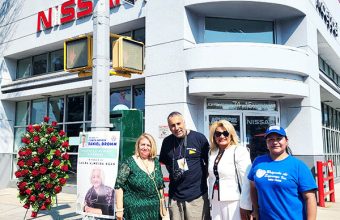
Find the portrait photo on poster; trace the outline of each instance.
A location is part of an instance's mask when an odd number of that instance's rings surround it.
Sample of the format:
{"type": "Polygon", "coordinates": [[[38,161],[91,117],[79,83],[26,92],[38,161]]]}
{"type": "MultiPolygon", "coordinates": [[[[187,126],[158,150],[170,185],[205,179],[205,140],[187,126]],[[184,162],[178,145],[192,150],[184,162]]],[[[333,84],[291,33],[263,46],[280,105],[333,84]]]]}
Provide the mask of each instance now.
{"type": "Polygon", "coordinates": [[[88,134],[86,133],[81,132],[79,135],[79,148],[84,147],[88,147],[88,134]]]}
{"type": "Polygon", "coordinates": [[[86,194],[84,200],[84,205],[83,210],[85,213],[89,213],[102,215],[106,215],[113,216],[114,214],[114,190],[112,187],[105,185],[105,173],[103,169],[99,167],[94,167],[90,173],[89,181],[91,185],[86,194]]]}

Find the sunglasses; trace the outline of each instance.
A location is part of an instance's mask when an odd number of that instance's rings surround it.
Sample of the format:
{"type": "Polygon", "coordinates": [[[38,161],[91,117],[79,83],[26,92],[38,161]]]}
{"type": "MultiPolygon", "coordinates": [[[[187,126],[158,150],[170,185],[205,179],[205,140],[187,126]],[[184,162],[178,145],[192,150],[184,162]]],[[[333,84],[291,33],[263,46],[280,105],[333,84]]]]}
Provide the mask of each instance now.
{"type": "Polygon", "coordinates": [[[214,137],[219,137],[223,134],[224,137],[228,137],[229,136],[229,132],[228,131],[218,132],[220,131],[215,131],[214,135],[216,136],[214,137]]]}

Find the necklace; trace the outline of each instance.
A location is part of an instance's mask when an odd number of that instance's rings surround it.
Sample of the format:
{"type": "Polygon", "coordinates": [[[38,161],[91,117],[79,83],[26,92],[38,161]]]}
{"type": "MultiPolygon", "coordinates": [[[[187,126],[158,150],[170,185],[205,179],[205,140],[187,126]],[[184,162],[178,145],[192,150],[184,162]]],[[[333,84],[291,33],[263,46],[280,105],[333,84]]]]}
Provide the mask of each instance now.
{"type": "Polygon", "coordinates": [[[153,173],[150,173],[148,167],[150,167],[146,164],[145,163],[143,159],[141,158],[140,158],[142,163],[144,166],[147,172],[148,176],[152,179],[156,178],[155,177],[155,169],[153,173]]]}

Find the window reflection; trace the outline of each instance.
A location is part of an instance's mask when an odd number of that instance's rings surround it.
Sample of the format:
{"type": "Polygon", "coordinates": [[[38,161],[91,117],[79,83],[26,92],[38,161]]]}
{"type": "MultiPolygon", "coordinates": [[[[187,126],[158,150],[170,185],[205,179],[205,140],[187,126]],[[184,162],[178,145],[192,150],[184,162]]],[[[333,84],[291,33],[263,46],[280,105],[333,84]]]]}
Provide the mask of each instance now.
{"type": "Polygon", "coordinates": [[[63,58],[64,60],[64,54],[63,50],[59,50],[50,53],[50,60],[49,71],[52,72],[62,70],[64,69],[63,58]]]}
{"type": "Polygon", "coordinates": [[[18,127],[20,128],[15,128],[14,141],[14,152],[18,152],[18,151],[22,145],[21,139],[23,135],[26,131],[26,128],[24,127],[18,127]]]}
{"type": "Polygon", "coordinates": [[[137,88],[137,85],[134,89],[133,107],[134,108],[142,110],[146,109],[145,108],[145,87],[143,86],[138,86],[137,88]]]}
{"type": "Polygon", "coordinates": [[[139,41],[145,43],[145,28],[140,28],[142,29],[138,29],[133,31],[133,36],[132,36],[134,40],[139,41]]]}
{"type": "Polygon", "coordinates": [[[126,88],[120,90],[112,91],[110,95],[110,110],[125,109],[130,109],[131,107],[131,90],[130,88],[126,88]]]}
{"type": "Polygon", "coordinates": [[[41,54],[43,55],[34,56],[33,59],[33,75],[35,75],[42,74],[47,72],[47,54],[41,54]]]}
{"type": "MultiPolygon", "coordinates": [[[[65,127],[65,131],[68,137],[79,137],[79,133],[82,132],[83,132],[83,123],[79,123],[75,124],[67,124],[65,127]]],[[[69,147],[71,148],[67,151],[70,152],[78,152],[78,145],[74,145],[69,147]]]]}
{"type": "Polygon", "coordinates": [[[32,124],[39,123],[43,121],[44,116],[46,116],[47,105],[47,101],[44,99],[41,99],[37,100],[33,100],[32,105],[31,122],[32,124]]]}
{"type": "Polygon", "coordinates": [[[67,99],[67,107],[68,105],[67,112],[67,119],[65,119],[69,122],[81,121],[83,120],[84,112],[84,95],[80,95],[78,96],[69,96],[67,99]]]}
{"type": "Polygon", "coordinates": [[[77,172],[77,155],[70,155],[69,158],[71,165],[71,166],[67,172],[68,176],[69,174],[69,179],[67,181],[68,184],[72,184],[76,185],[77,184],[77,180],[76,176],[77,172]]]}
{"type": "Polygon", "coordinates": [[[20,126],[26,125],[28,124],[29,106],[29,102],[27,101],[23,101],[25,102],[17,102],[16,105],[16,112],[15,125],[20,126]]]}
{"type": "Polygon", "coordinates": [[[62,97],[52,97],[54,98],[50,98],[49,103],[49,116],[51,121],[63,122],[64,108],[64,98],[62,97]]]}
{"type": "Polygon", "coordinates": [[[87,115],[86,120],[89,120],[89,122],[92,118],[92,93],[88,93],[87,96],[87,115]]]}
{"type": "Polygon", "coordinates": [[[236,19],[218,18],[211,18],[207,17],[205,20],[204,42],[208,43],[215,42],[246,42],[269,43],[274,43],[274,39],[273,22],[269,21],[247,20],[236,19]]]}
{"type": "Polygon", "coordinates": [[[27,77],[31,75],[31,56],[30,58],[22,59],[23,60],[18,60],[17,65],[17,74],[16,78],[22,78],[27,77]]]}

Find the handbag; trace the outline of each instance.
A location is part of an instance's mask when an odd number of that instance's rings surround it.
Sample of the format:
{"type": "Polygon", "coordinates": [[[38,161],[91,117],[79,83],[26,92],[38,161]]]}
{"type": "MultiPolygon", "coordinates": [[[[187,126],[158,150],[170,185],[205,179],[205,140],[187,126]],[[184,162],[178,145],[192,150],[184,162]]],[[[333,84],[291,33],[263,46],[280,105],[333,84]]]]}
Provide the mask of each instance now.
{"type": "Polygon", "coordinates": [[[154,176],[152,177],[147,167],[144,163],[143,161],[142,161],[147,171],[149,177],[152,181],[154,184],[156,192],[159,198],[159,202],[160,208],[159,206],[160,215],[162,219],[163,220],[170,220],[169,213],[167,208],[165,204],[164,196],[159,192],[157,185],[154,179],[156,178],[154,176]]]}

